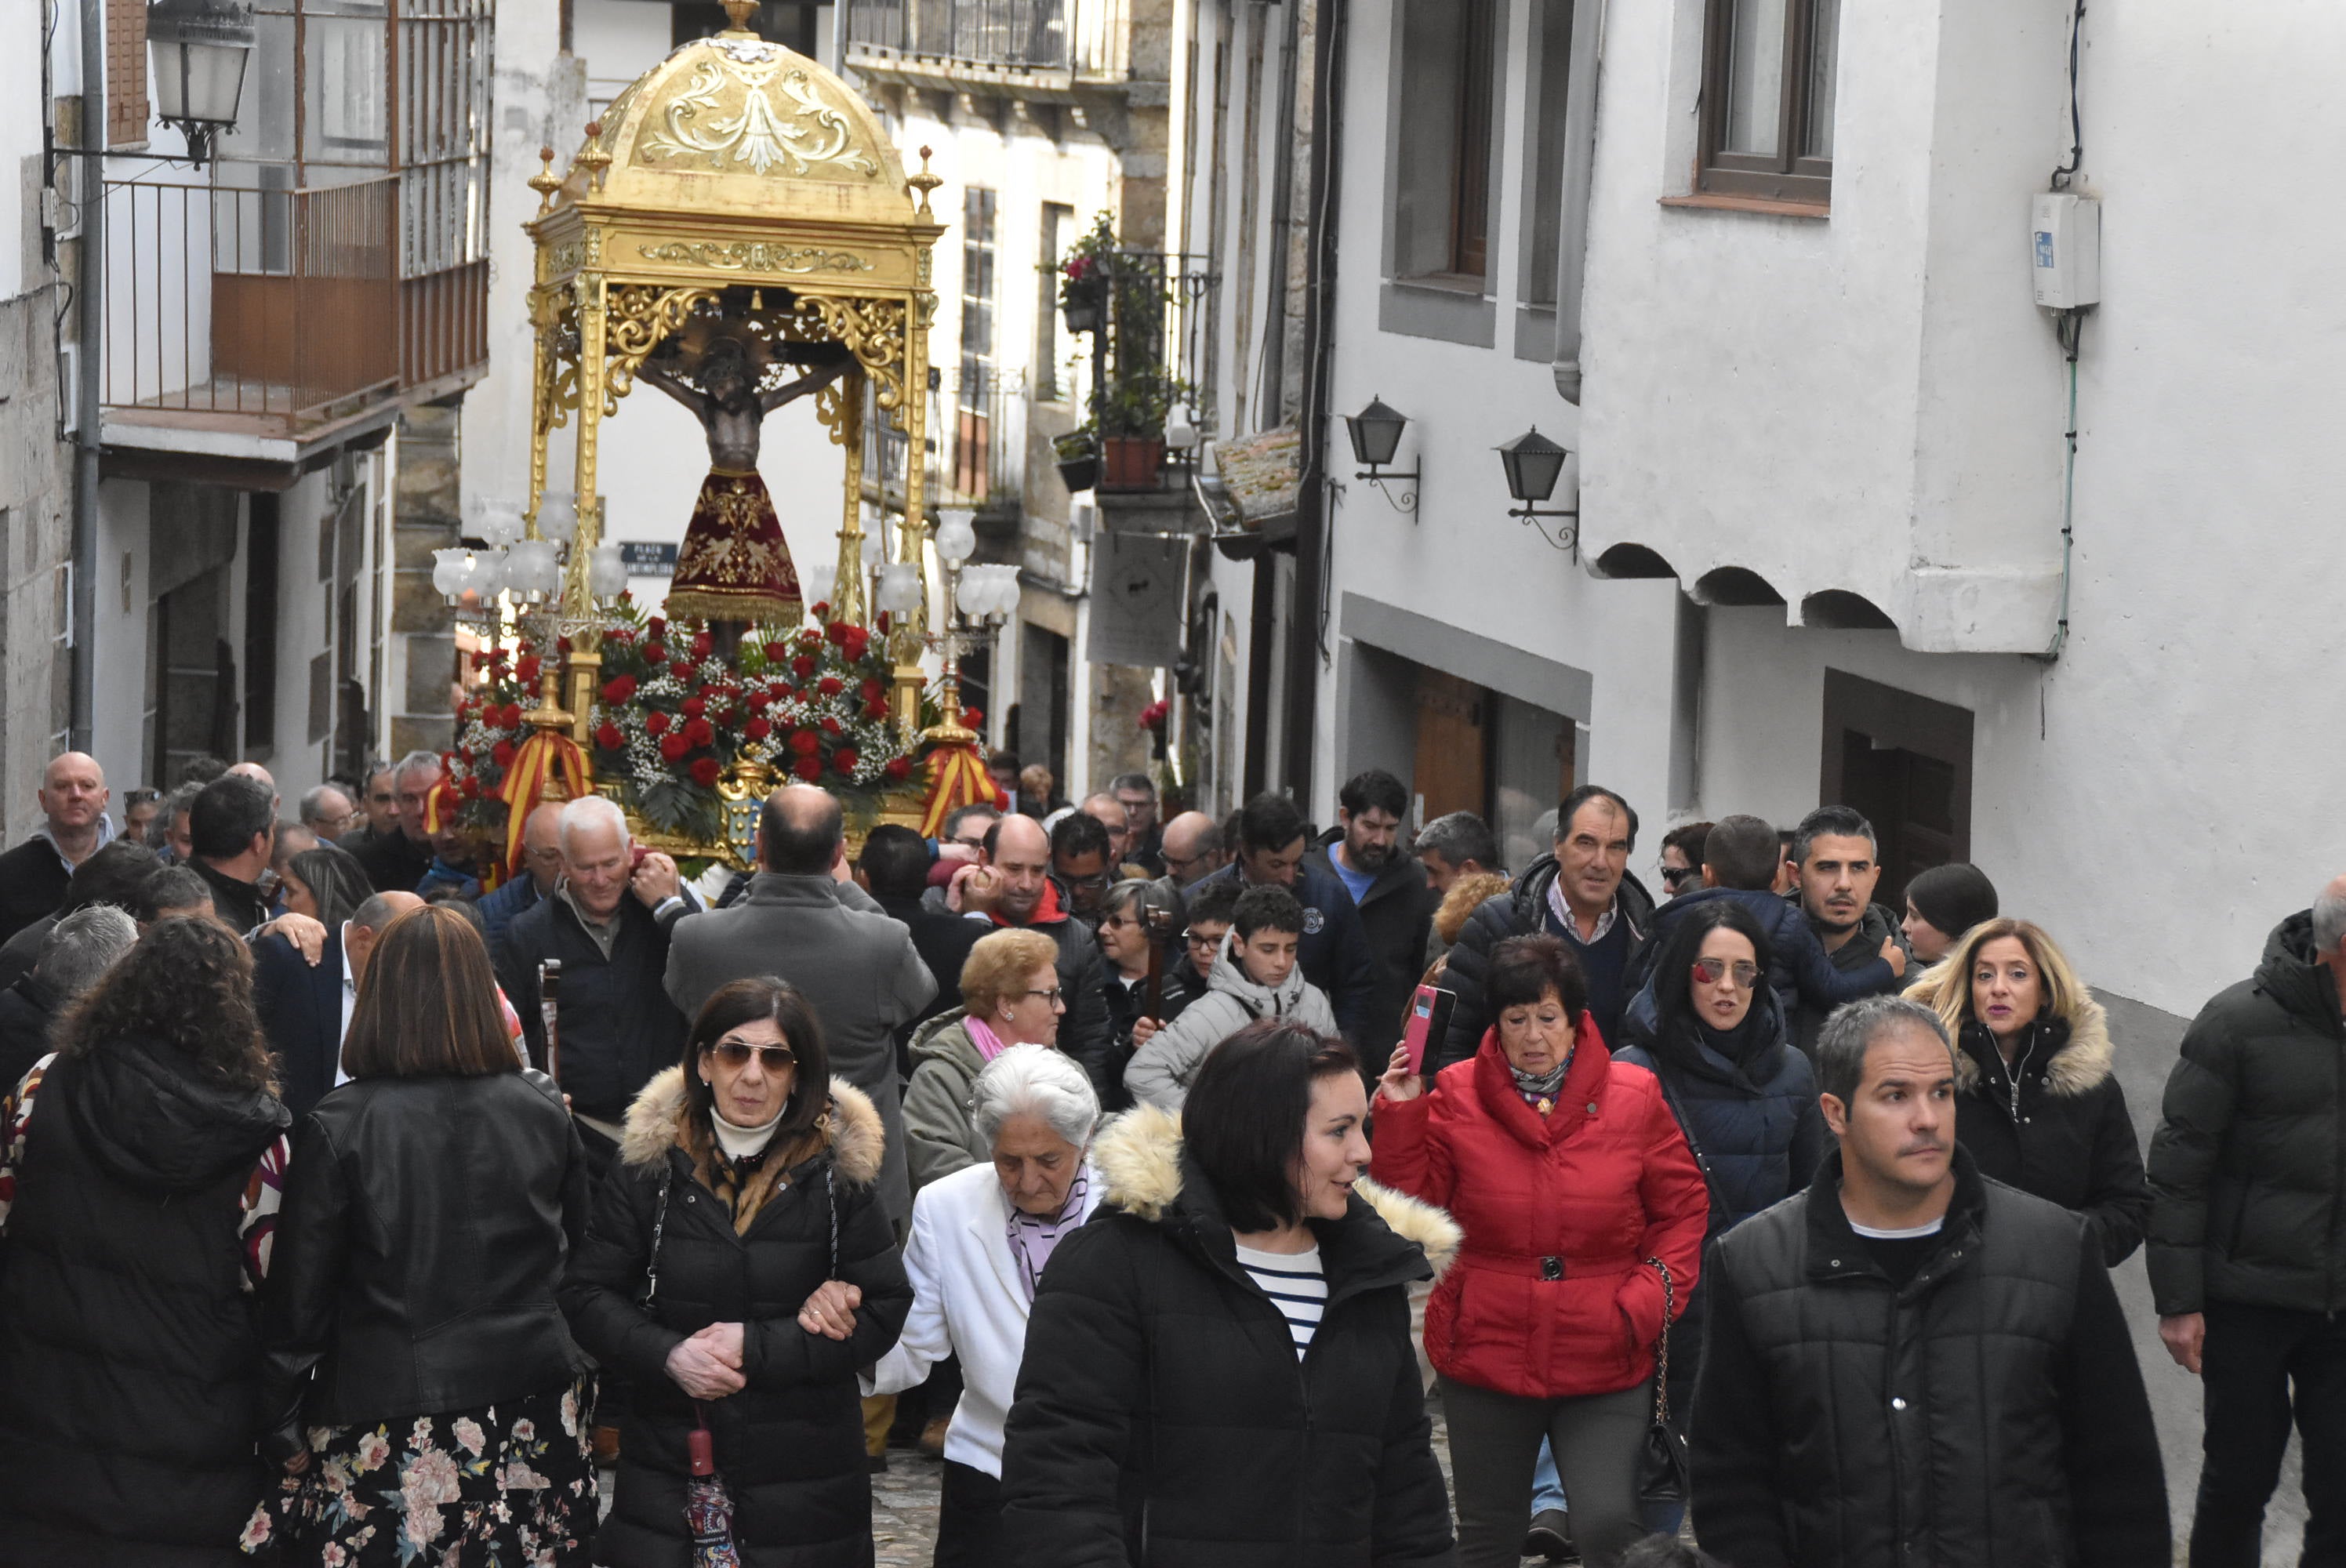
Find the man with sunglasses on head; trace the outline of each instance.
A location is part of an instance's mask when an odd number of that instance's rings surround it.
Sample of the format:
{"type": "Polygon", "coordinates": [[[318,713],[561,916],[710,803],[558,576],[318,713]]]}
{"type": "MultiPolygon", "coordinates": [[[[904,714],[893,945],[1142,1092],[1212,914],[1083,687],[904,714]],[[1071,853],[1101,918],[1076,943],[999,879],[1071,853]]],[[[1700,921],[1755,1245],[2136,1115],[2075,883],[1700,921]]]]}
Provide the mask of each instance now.
{"type": "Polygon", "coordinates": [[[801,991],[821,1022],[831,1072],[867,1095],[881,1114],[886,1135],[880,1182],[882,1208],[900,1227],[910,1221],[911,1190],[905,1156],[896,1039],[899,1030],[921,1015],[939,988],[908,930],[844,873],[845,851],[842,815],[838,799],[813,786],[794,783],[769,796],[760,811],[757,834],[759,869],[734,906],[679,920],[673,933],[666,974],[667,993],[687,1017],[695,1016],[709,996],[729,982],[772,974],[801,991]]]}

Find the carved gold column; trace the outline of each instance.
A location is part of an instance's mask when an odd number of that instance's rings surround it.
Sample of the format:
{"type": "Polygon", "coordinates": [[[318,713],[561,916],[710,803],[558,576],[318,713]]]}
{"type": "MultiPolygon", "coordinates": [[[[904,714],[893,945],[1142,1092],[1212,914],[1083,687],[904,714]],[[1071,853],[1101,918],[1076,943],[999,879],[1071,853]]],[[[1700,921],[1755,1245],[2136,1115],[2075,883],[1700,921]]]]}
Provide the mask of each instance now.
{"type": "Polygon", "coordinates": [[[568,672],[573,738],[583,745],[588,742],[592,705],[599,684],[599,631],[594,624],[596,607],[591,590],[591,554],[602,538],[602,503],[598,489],[599,425],[607,409],[607,280],[599,267],[599,233],[590,227],[587,237],[589,268],[579,275],[576,296],[579,337],[579,405],[575,471],[576,526],[564,575],[559,617],[571,626],[568,672]]]}
{"type": "Polygon", "coordinates": [[[831,597],[831,619],[852,626],[869,625],[869,608],[862,552],[863,540],[862,513],[865,438],[864,411],[867,380],[860,368],[841,379],[843,399],[837,435],[845,451],[846,484],[834,587],[831,597]]]}
{"type": "MultiPolygon", "coordinates": [[[[934,311],[935,295],[929,290],[931,255],[924,247],[916,262],[916,288],[906,300],[902,327],[903,341],[903,396],[897,417],[907,436],[905,513],[899,559],[915,567],[922,598],[910,624],[890,637],[893,660],[892,704],[899,727],[908,736],[919,728],[920,700],[924,682],[919,661],[932,626],[932,606],[927,584],[925,546],[927,542],[925,421],[927,392],[928,331],[934,311]]],[[[944,182],[930,169],[932,148],[922,147],[920,172],[907,178],[906,187],[918,196],[917,221],[933,222],[932,193],[944,182]]]]}

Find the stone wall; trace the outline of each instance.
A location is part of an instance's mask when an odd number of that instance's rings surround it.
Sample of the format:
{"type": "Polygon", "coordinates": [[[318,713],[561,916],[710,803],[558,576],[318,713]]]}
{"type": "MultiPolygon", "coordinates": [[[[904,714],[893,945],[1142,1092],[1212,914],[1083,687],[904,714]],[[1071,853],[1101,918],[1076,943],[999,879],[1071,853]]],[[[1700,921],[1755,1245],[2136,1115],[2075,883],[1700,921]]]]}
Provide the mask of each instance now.
{"type": "Polygon", "coordinates": [[[70,671],[61,637],[66,616],[71,517],[71,448],[58,440],[58,389],[53,326],[58,307],[54,285],[0,301],[0,821],[11,844],[33,830],[37,814],[34,798],[45,767],[69,722],[70,671]]]}
{"type": "Polygon", "coordinates": [[[460,455],[460,411],[454,407],[427,406],[410,410],[402,416],[396,435],[396,482],[393,524],[391,636],[393,641],[391,688],[382,697],[391,709],[389,754],[395,758],[412,749],[444,750],[453,743],[454,727],[450,688],[454,671],[454,616],[432,583],[433,550],[456,545],[461,531],[460,455]]]}

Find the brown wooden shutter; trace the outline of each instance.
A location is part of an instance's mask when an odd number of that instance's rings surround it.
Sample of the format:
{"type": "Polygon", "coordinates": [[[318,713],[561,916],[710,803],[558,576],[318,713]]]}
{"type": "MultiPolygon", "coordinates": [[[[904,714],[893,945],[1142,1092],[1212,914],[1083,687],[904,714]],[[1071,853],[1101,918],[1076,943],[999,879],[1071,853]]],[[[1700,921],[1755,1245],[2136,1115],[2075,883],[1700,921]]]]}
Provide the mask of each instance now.
{"type": "Polygon", "coordinates": [[[108,146],[144,145],[148,139],[148,108],[147,73],[148,60],[145,0],[106,0],[106,134],[108,146]]]}

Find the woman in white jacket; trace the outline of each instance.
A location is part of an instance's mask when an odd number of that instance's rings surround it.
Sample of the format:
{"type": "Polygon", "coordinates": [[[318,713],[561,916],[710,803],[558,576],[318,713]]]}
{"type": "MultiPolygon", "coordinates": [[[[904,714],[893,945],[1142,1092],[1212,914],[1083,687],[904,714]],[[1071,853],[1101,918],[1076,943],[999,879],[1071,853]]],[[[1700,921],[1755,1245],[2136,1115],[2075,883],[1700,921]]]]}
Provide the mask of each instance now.
{"type": "Polygon", "coordinates": [[[1089,1217],[1102,1188],[1088,1159],[1100,1115],[1097,1095],[1080,1064],[1048,1046],[1018,1044],[1005,1050],[980,1073],[972,1090],[972,1125],[992,1151],[992,1163],[963,1168],[925,1186],[917,1194],[904,1265],[915,1292],[912,1312],[895,1346],[863,1379],[866,1395],[896,1392],[919,1385],[936,1363],[957,1354],[965,1385],[947,1431],[935,1568],[992,1568],[1004,1562],[999,1548],[1000,1479],[1004,1426],[1025,1349],[1028,1316],[1037,1282],[1057,1240],[1089,1217]]]}
{"type": "Polygon", "coordinates": [[[1286,888],[1267,884],[1248,889],[1236,902],[1229,928],[1209,973],[1207,993],[1188,1004],[1171,1022],[1149,1033],[1135,1028],[1137,1048],[1125,1074],[1125,1084],[1137,1102],[1178,1113],[1202,1063],[1213,1049],[1250,1023],[1265,1019],[1294,1023],[1323,1034],[1336,1034],[1337,1025],[1326,995],[1304,978],[1297,955],[1305,916],[1300,903],[1286,888]]]}

